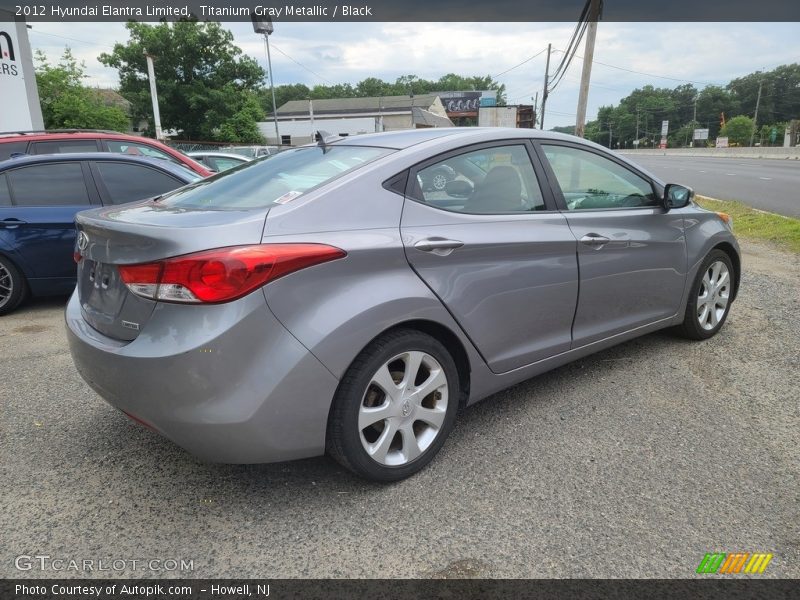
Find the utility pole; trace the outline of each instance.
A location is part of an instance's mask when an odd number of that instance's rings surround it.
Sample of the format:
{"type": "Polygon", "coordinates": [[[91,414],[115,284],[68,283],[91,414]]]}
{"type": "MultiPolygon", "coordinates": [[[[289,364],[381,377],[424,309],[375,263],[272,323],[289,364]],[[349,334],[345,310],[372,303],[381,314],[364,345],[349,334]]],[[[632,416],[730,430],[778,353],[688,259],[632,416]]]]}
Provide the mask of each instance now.
{"type": "Polygon", "coordinates": [[[762,90],[763,80],[758,83],[759,85],[756,105],[755,109],[753,127],[751,132],[750,143],[750,147],[754,146],[753,145],[753,140],[754,136],[757,126],[757,121],[761,94],[762,90]]]}
{"type": "Polygon", "coordinates": [[[579,137],[584,137],[585,122],[592,65],[596,36],[597,26],[597,22],[599,18],[601,0],[590,0],[591,2],[587,18],[588,24],[586,43],[585,48],[576,119],[575,135],[579,137]]]}
{"type": "Polygon", "coordinates": [[[612,124],[609,120],[608,124],[609,128],[609,142],[608,146],[610,150],[611,149],[612,141],[612,124]]]}
{"type": "Polygon", "coordinates": [[[155,132],[157,140],[164,140],[160,119],[160,114],[157,94],[155,74],[154,71],[153,56],[145,51],[144,54],[146,58],[151,97],[153,111],[155,132]]]}
{"type": "MultiPolygon", "coordinates": [[[[271,64],[271,58],[269,46],[269,37],[274,31],[274,26],[270,17],[267,17],[265,21],[260,19],[253,13],[251,19],[253,24],[254,32],[258,34],[263,34],[265,43],[266,54],[273,110],[273,115],[276,139],[276,145],[281,146],[281,138],[279,133],[276,100],[274,88],[273,75],[271,64]]],[[[312,142],[314,136],[312,132],[312,142]]]]}
{"type": "Polygon", "coordinates": [[[313,100],[309,97],[309,115],[311,132],[310,137],[310,142],[313,143],[315,139],[314,117],[313,110],[313,100]]]}
{"type": "MultiPolygon", "coordinates": [[[[692,121],[693,129],[697,127],[698,123],[696,118],[697,112],[697,105],[698,95],[696,95],[694,99],[693,119],[692,121]]],[[[691,146],[693,149],[695,140],[694,139],[694,131],[693,133],[693,138],[691,144],[691,146]]]]}
{"type": "Polygon", "coordinates": [[[639,107],[637,104],[636,111],[636,134],[635,149],[637,149],[638,151],[639,145],[639,138],[640,140],[639,133],[639,107]]]}
{"type": "Polygon", "coordinates": [[[533,127],[535,130],[536,126],[536,120],[537,122],[539,116],[538,111],[538,100],[539,92],[537,91],[535,96],[534,103],[534,120],[533,127]]]}
{"type": "Polygon", "coordinates": [[[549,42],[547,53],[546,68],[544,80],[544,87],[542,100],[542,104],[540,126],[541,129],[544,130],[544,126],[545,108],[548,95],[549,75],[549,68],[551,52],[551,45],[549,42]]]}

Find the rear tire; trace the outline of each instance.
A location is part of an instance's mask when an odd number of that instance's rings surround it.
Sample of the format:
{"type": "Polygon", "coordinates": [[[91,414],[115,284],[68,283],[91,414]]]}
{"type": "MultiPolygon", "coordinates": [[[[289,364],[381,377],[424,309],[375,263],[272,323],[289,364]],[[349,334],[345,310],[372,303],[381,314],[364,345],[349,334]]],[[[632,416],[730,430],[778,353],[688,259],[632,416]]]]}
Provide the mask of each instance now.
{"type": "Polygon", "coordinates": [[[327,451],[341,465],[364,478],[379,482],[391,482],[409,477],[424,468],[433,458],[444,443],[454,424],[460,399],[458,371],[451,355],[439,341],[417,330],[401,329],[386,333],[369,344],[352,363],[342,380],[335,396],[328,426],[327,451]]]}
{"type": "Polygon", "coordinates": [[[17,308],[27,295],[27,284],[25,278],[16,266],[4,256],[0,255],[0,316],[6,315],[17,308]]]}
{"type": "Polygon", "coordinates": [[[678,333],[684,337],[694,340],[706,340],[716,335],[725,322],[729,313],[735,282],[735,272],[728,253],[717,249],[710,252],[703,261],[691,287],[683,322],[676,328],[678,333]]]}

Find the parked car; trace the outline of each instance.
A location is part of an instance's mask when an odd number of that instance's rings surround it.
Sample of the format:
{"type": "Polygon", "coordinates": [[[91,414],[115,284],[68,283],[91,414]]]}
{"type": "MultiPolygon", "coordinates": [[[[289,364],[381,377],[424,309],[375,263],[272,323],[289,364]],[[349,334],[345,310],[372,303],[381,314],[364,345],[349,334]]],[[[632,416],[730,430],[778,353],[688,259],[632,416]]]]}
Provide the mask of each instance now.
{"type": "Polygon", "coordinates": [[[99,152],[110,152],[136,156],[143,156],[162,159],[182,165],[204,178],[212,173],[210,169],[182,153],[154,139],[109,131],[95,130],[51,130],[0,134],[0,160],[5,160],[16,154],[53,154],[99,152]]]}
{"type": "Polygon", "coordinates": [[[232,146],[220,148],[220,151],[241,155],[253,159],[276,154],[286,149],[286,148],[278,146],[264,146],[252,145],[250,146],[232,146]]]}
{"type": "Polygon", "coordinates": [[[76,212],[95,206],[115,206],[123,203],[159,195],[199,179],[198,175],[180,165],[159,159],[104,153],[69,154],[20,157],[0,162],[0,316],[11,312],[30,294],[37,296],[67,294],[76,286],[76,266],[73,258],[76,236],[74,221],[76,212]]]}
{"type": "Polygon", "coordinates": [[[708,339],[720,330],[736,297],[741,269],[739,249],[728,218],[695,205],[690,188],[664,183],[623,157],[576,137],[525,129],[451,128],[370,134],[294,149],[144,203],[81,212],[76,218],[80,239],[79,283],[65,311],[73,361],[88,384],[114,406],[201,457],[218,462],[253,463],[295,459],[327,453],[359,475],[379,481],[397,480],[421,470],[441,448],[460,410],[504,388],[588,354],[662,328],[675,327],[690,339],[708,339]],[[457,175],[442,190],[423,187],[427,175],[445,165],[457,175]]]}
{"type": "Polygon", "coordinates": [[[252,158],[237,154],[212,151],[193,151],[187,153],[187,155],[208,167],[211,171],[220,172],[250,162],[252,158]]]}

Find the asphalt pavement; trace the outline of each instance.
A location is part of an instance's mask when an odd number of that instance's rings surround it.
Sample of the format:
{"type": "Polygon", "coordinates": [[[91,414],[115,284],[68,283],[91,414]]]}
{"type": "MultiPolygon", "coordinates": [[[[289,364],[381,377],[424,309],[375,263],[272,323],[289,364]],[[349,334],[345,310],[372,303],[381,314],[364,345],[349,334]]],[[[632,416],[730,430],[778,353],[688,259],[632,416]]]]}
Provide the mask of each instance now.
{"type": "Polygon", "coordinates": [[[738,200],[756,208],[800,219],[800,160],[690,157],[673,155],[656,156],[632,153],[627,153],[626,157],[634,161],[668,183],[679,183],[690,186],[699,194],[725,200],[738,200]]]}
{"type": "Polygon", "coordinates": [[[61,298],[37,301],[0,320],[0,577],[290,577],[697,577],[695,570],[706,552],[767,552],[775,554],[763,577],[800,578],[800,410],[797,381],[800,353],[800,266],[794,256],[747,244],[741,294],[724,329],[713,340],[697,344],[659,332],[599,353],[511,388],[465,411],[439,456],[419,476],[385,487],[360,481],[326,458],[274,465],[232,466],[203,463],[104,403],[77,375],[66,347],[61,298]],[[15,569],[16,556],[38,554],[61,560],[128,561],[125,569],[99,572],[15,569]],[[134,570],[130,560],[192,560],[192,571],[134,570]]]}

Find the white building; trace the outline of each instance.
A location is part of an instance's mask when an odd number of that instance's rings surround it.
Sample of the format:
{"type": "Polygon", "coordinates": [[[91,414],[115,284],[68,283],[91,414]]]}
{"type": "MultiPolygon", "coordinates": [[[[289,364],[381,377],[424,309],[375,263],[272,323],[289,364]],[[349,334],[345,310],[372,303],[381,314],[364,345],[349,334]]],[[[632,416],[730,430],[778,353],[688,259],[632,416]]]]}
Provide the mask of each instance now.
{"type": "Polygon", "coordinates": [[[433,127],[452,127],[454,123],[448,118],[440,98],[434,94],[419,96],[394,96],[316,100],[301,100],[289,101],[278,108],[278,126],[281,139],[276,139],[274,120],[258,123],[261,133],[267,138],[267,144],[298,145],[312,142],[313,131],[322,130],[330,134],[347,136],[384,131],[433,127]]]}

